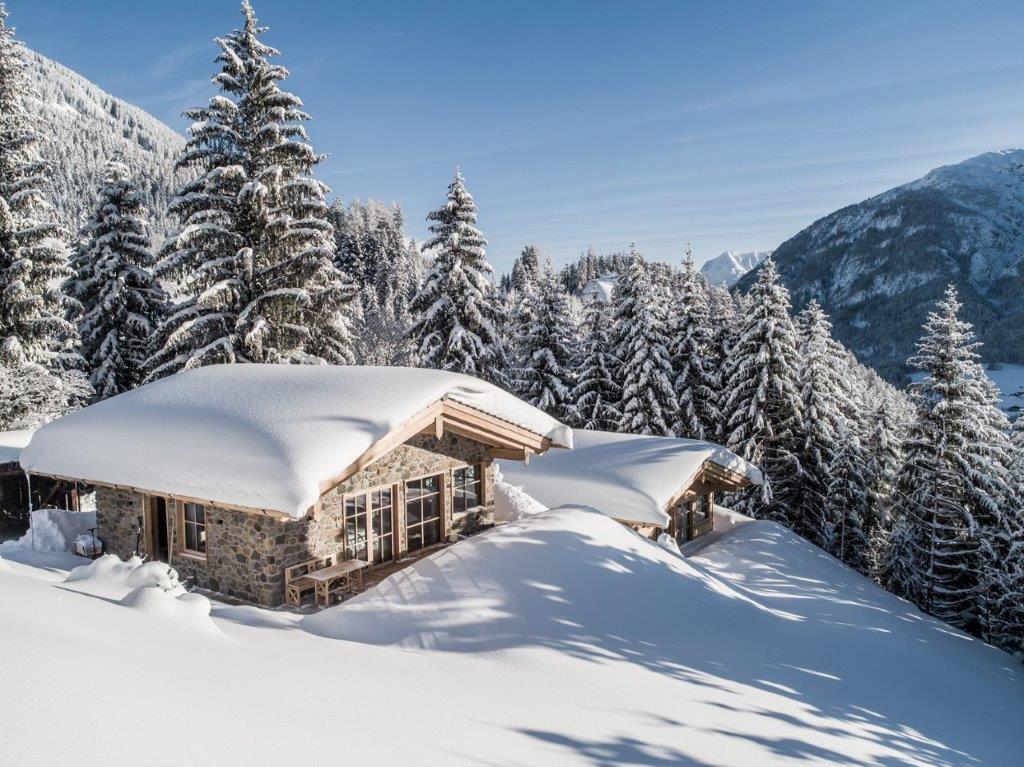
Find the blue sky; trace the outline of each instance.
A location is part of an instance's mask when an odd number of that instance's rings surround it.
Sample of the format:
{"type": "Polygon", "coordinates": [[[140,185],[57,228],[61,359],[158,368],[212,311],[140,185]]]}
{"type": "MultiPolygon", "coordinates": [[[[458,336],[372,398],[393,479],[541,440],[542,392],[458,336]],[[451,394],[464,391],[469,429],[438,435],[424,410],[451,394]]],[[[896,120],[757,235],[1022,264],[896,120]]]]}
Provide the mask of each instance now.
{"type": "MultiPolygon", "coordinates": [[[[689,240],[701,261],[722,251],[772,248],[823,214],[982,151],[1024,145],[1024,3],[1014,2],[640,2],[433,2],[252,0],[292,76],[286,82],[314,116],[309,129],[316,149],[330,154],[320,174],[341,198],[369,197],[402,203],[412,236],[426,235],[425,213],[440,202],[454,166],[460,164],[475,197],[494,266],[505,271],[524,243],[537,242],[561,263],[592,246],[605,253],[635,242],[651,257],[677,261],[689,240]]],[[[230,0],[9,0],[12,21],[25,43],[86,76],[115,95],[137,104],[182,131],[181,110],[209,99],[214,37],[238,26],[238,2],[230,0]]]]}

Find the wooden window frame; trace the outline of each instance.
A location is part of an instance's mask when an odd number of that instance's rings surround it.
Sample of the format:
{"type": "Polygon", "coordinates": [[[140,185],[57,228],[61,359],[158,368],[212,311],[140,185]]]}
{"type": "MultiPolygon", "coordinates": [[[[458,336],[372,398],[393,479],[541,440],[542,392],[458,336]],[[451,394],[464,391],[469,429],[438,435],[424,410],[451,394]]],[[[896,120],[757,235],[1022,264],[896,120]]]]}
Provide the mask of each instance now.
{"type": "Polygon", "coordinates": [[[449,485],[451,473],[441,470],[403,478],[401,482],[401,521],[405,545],[401,553],[408,553],[412,551],[422,551],[445,542],[449,526],[447,521],[449,506],[448,497],[451,489],[449,485]],[[409,526],[407,520],[408,488],[409,483],[437,477],[438,483],[438,490],[439,516],[438,520],[439,530],[439,537],[436,543],[413,550],[409,548],[409,526]]]}
{"type": "Polygon", "coordinates": [[[451,490],[451,497],[452,519],[460,518],[467,514],[476,512],[486,507],[485,498],[484,494],[486,489],[485,483],[486,467],[485,463],[480,462],[473,464],[467,464],[462,466],[454,467],[450,470],[451,490]],[[456,489],[459,487],[466,487],[467,484],[457,485],[455,477],[457,472],[474,467],[478,472],[477,477],[471,484],[479,484],[478,505],[460,511],[456,511],[456,489]]]}
{"type": "Polygon", "coordinates": [[[386,483],[365,489],[355,490],[343,494],[341,507],[342,525],[341,529],[342,545],[340,552],[341,557],[346,561],[350,559],[361,559],[368,562],[374,567],[392,563],[399,558],[399,545],[398,512],[399,502],[398,493],[399,483],[386,483]],[[392,554],[391,559],[378,565],[372,564],[372,493],[390,489],[391,495],[391,520],[392,554]],[[359,498],[363,496],[366,500],[364,514],[366,521],[366,540],[362,556],[356,555],[349,558],[347,538],[347,506],[349,499],[359,498]]]}
{"type": "Polygon", "coordinates": [[[209,546],[209,540],[208,535],[205,541],[206,551],[199,551],[187,548],[185,509],[186,503],[203,508],[203,520],[202,527],[204,532],[208,530],[207,514],[209,509],[207,505],[195,502],[175,501],[177,526],[176,547],[175,555],[196,560],[204,561],[208,560],[209,546]]]}

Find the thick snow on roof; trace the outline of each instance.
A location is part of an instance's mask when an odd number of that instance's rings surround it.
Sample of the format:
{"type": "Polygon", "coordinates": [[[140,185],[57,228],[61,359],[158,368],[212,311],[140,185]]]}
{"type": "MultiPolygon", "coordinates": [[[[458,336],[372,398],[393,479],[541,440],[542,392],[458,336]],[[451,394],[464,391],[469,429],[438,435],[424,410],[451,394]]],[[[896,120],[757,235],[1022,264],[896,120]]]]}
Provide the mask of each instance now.
{"type": "Polygon", "coordinates": [[[0,432],[0,464],[18,462],[21,451],[29,442],[35,430],[32,429],[17,430],[0,432]]]}
{"type": "Polygon", "coordinates": [[[693,440],[582,430],[574,431],[574,450],[558,451],[531,458],[529,465],[501,462],[501,471],[507,483],[524,487],[528,494],[550,508],[568,505],[590,506],[616,519],[646,524],[667,525],[669,520],[663,508],[681,488],[693,479],[707,460],[744,476],[754,483],[761,484],[761,475],[758,469],[720,445],[693,440]]]}
{"type": "Polygon", "coordinates": [[[386,434],[438,400],[446,397],[551,439],[554,445],[571,447],[571,431],[546,414],[492,385],[466,375],[426,369],[344,366],[222,365],[183,372],[70,414],[39,429],[21,456],[23,468],[37,473],[60,475],[280,512],[300,518],[319,496],[319,484],[342,471],[386,434]]]}

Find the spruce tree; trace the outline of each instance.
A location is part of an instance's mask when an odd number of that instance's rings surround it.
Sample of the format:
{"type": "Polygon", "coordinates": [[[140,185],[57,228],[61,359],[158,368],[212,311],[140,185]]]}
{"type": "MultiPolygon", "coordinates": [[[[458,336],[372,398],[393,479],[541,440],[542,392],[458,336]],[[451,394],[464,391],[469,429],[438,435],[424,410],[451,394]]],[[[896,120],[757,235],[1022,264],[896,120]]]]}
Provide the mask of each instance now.
{"type": "Polygon", "coordinates": [[[410,331],[421,366],[460,372],[494,381],[501,380],[504,355],[500,342],[498,326],[500,322],[491,291],[492,268],[486,260],[484,247],[487,243],[480,230],[476,228],[477,208],[457,168],[453,180],[448,188],[446,204],[428,215],[433,236],[425,245],[425,249],[435,252],[435,259],[412,303],[413,325],[410,331]]]}
{"type": "Polygon", "coordinates": [[[43,191],[47,183],[49,169],[38,150],[42,138],[37,119],[28,109],[35,94],[28,73],[25,48],[14,36],[15,30],[7,24],[7,7],[0,2],[0,297],[0,360],[10,366],[36,363],[56,372],[80,368],[82,363],[78,353],[74,326],[67,320],[68,304],[58,285],[69,277],[66,248],[43,191]]]}
{"type": "Polygon", "coordinates": [[[77,322],[87,372],[98,401],[137,387],[145,379],[151,340],[166,307],[167,296],[152,274],[153,261],[141,196],[124,163],[113,161],[108,164],[96,203],[80,235],[72,260],[74,276],[64,287],[82,307],[77,322]]]}
{"type": "Polygon", "coordinates": [[[869,543],[864,526],[864,516],[868,506],[867,485],[863,472],[867,457],[856,436],[849,428],[841,427],[828,475],[829,479],[823,503],[823,513],[826,523],[823,547],[844,563],[864,574],[869,570],[869,543]]]}
{"type": "Polygon", "coordinates": [[[408,338],[408,331],[412,321],[409,306],[418,284],[421,268],[419,252],[405,243],[403,211],[396,205],[388,206],[373,200],[364,202],[357,200],[344,207],[336,201],[329,212],[336,245],[335,264],[341,272],[351,277],[358,292],[359,318],[354,324],[357,332],[356,357],[361,364],[402,365],[411,363],[413,350],[408,338]]]}
{"type": "Polygon", "coordinates": [[[576,385],[571,394],[568,421],[572,426],[589,430],[616,431],[622,415],[617,406],[621,399],[621,388],[615,379],[620,363],[614,356],[611,344],[612,311],[610,305],[595,300],[584,308],[582,352],[578,360],[576,385]]]}
{"type": "Polygon", "coordinates": [[[161,248],[156,277],[177,284],[176,304],[161,327],[151,375],[155,378],[186,368],[224,362],[258,362],[347,363],[353,359],[347,312],[355,290],[333,263],[334,242],[325,199],[326,187],[310,175],[321,158],[313,151],[302,123],[309,119],[297,97],[279,87],[289,72],[270,60],[280,54],[260,39],[267,29],[259,26],[247,0],[242,3],[243,27],[218,40],[220,70],[212,79],[221,90],[206,106],[185,113],[192,121],[185,153],[177,164],[196,176],[182,187],[169,209],[182,223],[161,248]]]}
{"type": "MultiPolygon", "coordinates": [[[[831,325],[826,315],[816,301],[812,300],[798,317],[799,348],[798,381],[801,399],[802,428],[800,433],[799,458],[802,471],[792,521],[794,530],[817,545],[826,549],[832,523],[827,514],[825,501],[836,469],[840,435],[848,428],[845,414],[854,409],[847,397],[842,377],[850,374],[850,367],[843,364],[831,335],[831,325]]],[[[855,452],[851,444],[846,454],[851,455],[855,452]]],[[[851,470],[843,473],[848,477],[852,476],[851,470]]],[[[858,471],[857,475],[864,482],[863,474],[858,471]]]]}
{"type": "Polygon", "coordinates": [[[520,292],[530,292],[538,286],[541,276],[541,266],[540,262],[541,252],[537,245],[527,245],[514,262],[511,277],[511,288],[520,292]]]}
{"type": "Polygon", "coordinates": [[[512,388],[520,397],[559,420],[569,420],[575,358],[573,342],[576,330],[573,324],[568,296],[557,281],[549,265],[540,275],[535,302],[536,308],[533,323],[525,329],[521,344],[521,357],[514,373],[512,388]]]}
{"type": "Polygon", "coordinates": [[[909,363],[926,375],[910,387],[916,413],[905,447],[906,459],[899,476],[893,507],[898,516],[892,532],[907,536],[911,549],[887,553],[887,570],[900,572],[899,578],[888,575],[886,584],[934,616],[984,637],[990,629],[1012,533],[1009,523],[1014,494],[1008,483],[1011,458],[1006,435],[1000,433],[995,393],[979,364],[970,324],[959,319],[960,302],[952,284],[924,325],[925,333],[909,363]],[[908,561],[896,561],[897,554],[908,561]]]}
{"type": "Polygon", "coordinates": [[[673,429],[677,436],[701,440],[716,440],[721,436],[722,418],[718,405],[721,385],[720,374],[721,361],[717,356],[714,329],[711,323],[707,283],[695,267],[691,252],[688,248],[677,283],[674,298],[675,309],[669,348],[674,378],[673,386],[679,408],[673,429]]]}
{"type": "Polygon", "coordinates": [[[614,316],[614,352],[619,364],[618,378],[622,387],[619,427],[621,432],[650,435],[670,436],[680,409],[672,385],[672,368],[667,347],[668,337],[666,326],[667,298],[662,290],[651,283],[646,265],[641,255],[632,247],[628,267],[619,280],[612,301],[614,316]]]}
{"type": "Polygon", "coordinates": [[[760,467],[766,479],[760,489],[745,494],[733,503],[750,515],[773,519],[792,526],[798,498],[801,469],[799,461],[800,437],[803,425],[798,377],[797,334],[789,314],[790,303],[788,291],[779,284],[773,261],[769,258],[759,268],[758,279],[744,300],[744,314],[740,317],[737,335],[731,343],[724,374],[726,396],[724,410],[727,427],[726,445],[739,455],[760,467]]]}

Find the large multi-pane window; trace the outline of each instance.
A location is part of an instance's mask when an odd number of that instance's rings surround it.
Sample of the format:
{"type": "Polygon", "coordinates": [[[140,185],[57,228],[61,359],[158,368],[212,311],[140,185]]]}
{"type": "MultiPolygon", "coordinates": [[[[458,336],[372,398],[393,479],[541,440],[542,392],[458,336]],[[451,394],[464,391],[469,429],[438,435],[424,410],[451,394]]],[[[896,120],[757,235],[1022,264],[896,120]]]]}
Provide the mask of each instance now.
{"type": "Polygon", "coordinates": [[[367,498],[366,494],[347,496],[345,500],[344,523],[344,536],[346,559],[362,559],[366,557],[367,529],[366,518],[367,498]]]}
{"type": "Polygon", "coordinates": [[[440,539],[441,519],[441,476],[432,476],[407,482],[405,487],[406,491],[406,520],[408,551],[415,551],[438,543],[440,539]]]}
{"type": "Polygon", "coordinates": [[[195,503],[184,503],[183,516],[184,549],[188,552],[206,555],[206,535],[205,506],[195,503]]]}
{"type": "Polygon", "coordinates": [[[393,489],[388,487],[348,496],[345,500],[344,527],[345,552],[348,559],[362,559],[377,565],[389,561],[394,557],[393,515],[393,489]]]}
{"type": "Polygon", "coordinates": [[[480,464],[453,470],[453,504],[452,511],[454,515],[477,508],[482,502],[482,486],[481,479],[482,473],[480,464]]]}
{"type": "Polygon", "coordinates": [[[694,508],[694,524],[698,524],[707,520],[711,515],[712,502],[710,494],[702,494],[696,498],[694,508]]]}
{"type": "Polygon", "coordinates": [[[372,491],[369,495],[370,501],[371,537],[371,558],[372,564],[380,564],[391,560],[394,556],[393,515],[393,492],[391,487],[372,491]]]}

